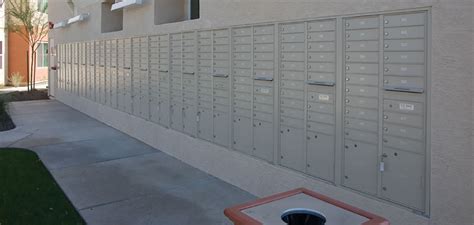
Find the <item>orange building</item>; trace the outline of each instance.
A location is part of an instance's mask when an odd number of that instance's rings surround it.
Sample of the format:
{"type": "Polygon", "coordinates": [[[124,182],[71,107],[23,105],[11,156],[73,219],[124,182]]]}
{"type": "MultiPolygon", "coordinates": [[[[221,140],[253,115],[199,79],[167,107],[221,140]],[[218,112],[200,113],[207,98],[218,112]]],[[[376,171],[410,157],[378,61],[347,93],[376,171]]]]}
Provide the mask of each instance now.
{"type": "MultiPolygon", "coordinates": [[[[22,78],[21,85],[26,85],[28,72],[27,71],[28,65],[27,56],[29,49],[28,43],[17,33],[8,31],[6,28],[6,23],[4,15],[5,13],[3,9],[9,5],[0,6],[0,12],[3,16],[0,22],[0,27],[3,32],[0,42],[0,85],[11,85],[10,79],[13,74],[19,74],[22,78]]],[[[39,44],[36,54],[36,68],[35,82],[48,81],[48,76],[49,59],[48,54],[48,36],[45,36],[39,44]]],[[[32,0],[32,4],[45,4],[47,0],[32,0]]]]}

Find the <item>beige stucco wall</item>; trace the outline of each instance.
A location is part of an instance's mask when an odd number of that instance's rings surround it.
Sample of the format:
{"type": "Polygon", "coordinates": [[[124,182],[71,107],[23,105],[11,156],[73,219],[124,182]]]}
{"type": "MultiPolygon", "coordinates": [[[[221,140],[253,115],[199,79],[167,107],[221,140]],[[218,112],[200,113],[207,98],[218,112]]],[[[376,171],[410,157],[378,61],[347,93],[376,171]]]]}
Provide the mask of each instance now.
{"type": "MultiPolygon", "coordinates": [[[[182,31],[270,21],[278,21],[339,15],[343,15],[425,7],[431,7],[432,20],[431,79],[431,129],[430,133],[431,143],[431,189],[430,218],[413,214],[405,209],[348,191],[277,166],[271,165],[252,158],[179,133],[95,103],[60,92],[55,95],[58,99],[192,165],[253,193],[262,196],[300,186],[304,186],[342,200],[386,217],[395,225],[472,225],[474,212],[473,199],[473,141],[473,85],[474,43],[473,0],[265,0],[201,0],[201,19],[197,20],[154,26],[154,1],[146,0],[143,6],[124,10],[124,20],[123,31],[101,34],[100,29],[100,10],[98,0],[82,0],[76,1],[76,9],[78,13],[86,12],[91,14],[89,21],[72,25],[63,29],[53,30],[50,35],[57,44],[76,41],[115,38],[182,31]]],[[[55,22],[71,17],[72,13],[63,0],[50,0],[49,12],[51,21],[55,22]]]]}

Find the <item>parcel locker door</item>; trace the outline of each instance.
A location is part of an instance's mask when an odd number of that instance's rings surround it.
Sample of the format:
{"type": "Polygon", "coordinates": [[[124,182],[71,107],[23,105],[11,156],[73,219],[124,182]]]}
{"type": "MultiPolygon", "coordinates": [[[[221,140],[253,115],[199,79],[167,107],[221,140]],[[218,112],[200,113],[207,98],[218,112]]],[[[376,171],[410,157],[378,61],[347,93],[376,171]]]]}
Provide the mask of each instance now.
{"type": "Polygon", "coordinates": [[[198,112],[198,135],[201,139],[206,140],[211,142],[214,140],[213,135],[213,116],[212,109],[204,108],[199,107],[198,112]]]}
{"type": "Polygon", "coordinates": [[[172,98],[171,105],[170,110],[171,108],[171,128],[172,128],[178,131],[182,131],[183,129],[183,107],[182,103],[175,101],[173,101],[173,97],[170,98],[172,98]]]}
{"type": "Polygon", "coordinates": [[[253,146],[252,139],[252,123],[250,118],[241,116],[234,116],[233,123],[233,145],[234,149],[252,156],[253,149],[252,151],[253,146]]]}
{"type": "Polygon", "coordinates": [[[333,135],[329,135],[321,133],[311,132],[307,132],[307,159],[306,157],[307,164],[307,172],[311,175],[329,181],[334,181],[335,143],[335,138],[333,135]]]}
{"type": "Polygon", "coordinates": [[[170,113],[170,103],[169,96],[167,95],[160,94],[159,97],[159,106],[158,104],[159,110],[159,123],[163,126],[167,128],[170,126],[170,120],[171,122],[170,113]]]}
{"type": "Polygon", "coordinates": [[[224,111],[214,111],[214,140],[215,143],[222,146],[228,146],[229,140],[229,113],[224,111]]]}
{"type": "Polygon", "coordinates": [[[304,129],[295,128],[287,126],[281,125],[280,128],[280,145],[281,151],[280,162],[283,166],[303,172],[305,172],[306,163],[305,162],[304,134],[304,129]]]}
{"type": "Polygon", "coordinates": [[[394,202],[422,211],[424,210],[425,201],[425,159],[424,155],[388,148],[384,148],[384,168],[382,174],[382,197],[394,202]]]}
{"type": "Polygon", "coordinates": [[[362,142],[354,141],[346,139],[344,142],[344,164],[343,185],[352,189],[369,194],[374,195],[377,193],[377,178],[379,169],[378,166],[378,153],[376,145],[368,144],[362,142]]]}
{"type": "Polygon", "coordinates": [[[273,137],[273,123],[260,120],[254,120],[253,124],[254,128],[254,156],[267,161],[273,162],[273,152],[274,154],[273,147],[274,149],[273,142],[274,144],[273,137]]]}
{"type": "Polygon", "coordinates": [[[184,105],[183,116],[183,128],[184,132],[194,137],[196,134],[197,130],[197,126],[196,115],[197,117],[196,107],[193,105],[186,104],[184,105]]]}

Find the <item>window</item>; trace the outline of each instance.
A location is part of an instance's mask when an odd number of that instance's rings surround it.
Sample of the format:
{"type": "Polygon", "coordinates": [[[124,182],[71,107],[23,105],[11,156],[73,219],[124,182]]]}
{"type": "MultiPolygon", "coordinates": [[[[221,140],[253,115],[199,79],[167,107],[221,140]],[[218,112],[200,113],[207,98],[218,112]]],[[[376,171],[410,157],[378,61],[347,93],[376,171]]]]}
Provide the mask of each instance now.
{"type": "Polygon", "coordinates": [[[48,4],[48,0],[37,0],[37,6],[38,10],[44,13],[47,13],[48,4]]]}
{"type": "Polygon", "coordinates": [[[200,12],[199,0],[155,0],[155,16],[154,20],[156,25],[183,21],[197,19],[200,17],[200,12]]]}
{"type": "Polygon", "coordinates": [[[37,58],[37,67],[47,67],[49,66],[48,57],[48,43],[39,43],[39,44],[38,48],[36,52],[37,58]]]}
{"type": "Polygon", "coordinates": [[[0,41],[0,69],[3,69],[3,43],[4,42],[0,41]]]}
{"type": "Polygon", "coordinates": [[[110,32],[119,31],[123,30],[123,9],[116,10],[111,12],[111,8],[115,1],[109,0],[104,2],[103,2],[101,6],[101,32],[104,33],[110,32]]]}

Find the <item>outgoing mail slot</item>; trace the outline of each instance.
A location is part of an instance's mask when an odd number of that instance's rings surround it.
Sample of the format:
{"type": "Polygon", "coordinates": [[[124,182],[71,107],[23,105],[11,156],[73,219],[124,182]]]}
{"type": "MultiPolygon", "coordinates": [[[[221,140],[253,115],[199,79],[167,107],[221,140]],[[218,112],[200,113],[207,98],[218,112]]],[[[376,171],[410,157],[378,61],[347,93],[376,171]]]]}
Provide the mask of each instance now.
{"type": "Polygon", "coordinates": [[[377,75],[373,75],[355,74],[346,74],[346,79],[345,77],[346,83],[346,84],[350,84],[367,85],[371,85],[378,86],[378,81],[379,83],[378,77],[377,75]]]}
{"type": "Polygon", "coordinates": [[[387,63],[411,63],[424,64],[425,62],[425,53],[423,52],[384,52],[384,61],[387,63]]]}
{"type": "Polygon", "coordinates": [[[384,76],[384,86],[386,89],[389,88],[399,88],[402,90],[413,90],[413,92],[423,92],[424,88],[424,79],[420,78],[409,77],[389,76],[384,76]]]}
{"type": "Polygon", "coordinates": [[[384,26],[387,27],[408,26],[412,26],[423,25],[425,22],[426,13],[422,12],[421,13],[407,14],[399,15],[385,16],[384,21],[384,26]]]}
{"type": "Polygon", "coordinates": [[[325,103],[334,103],[334,95],[332,94],[326,93],[308,92],[308,101],[311,101],[325,103]]]}
{"type": "Polygon", "coordinates": [[[272,44],[254,44],[254,52],[272,52],[274,49],[274,45],[272,44]]]}
{"type": "Polygon", "coordinates": [[[414,38],[424,38],[425,34],[425,27],[423,26],[417,26],[415,27],[410,27],[390,28],[385,28],[384,31],[384,35],[385,39],[393,39],[414,38]]]}
{"type": "Polygon", "coordinates": [[[303,91],[289,90],[281,90],[280,93],[282,97],[285,97],[299,99],[303,99],[304,97],[304,93],[303,91]]]}
{"type": "Polygon", "coordinates": [[[335,64],[333,63],[308,63],[308,68],[307,66],[308,71],[317,72],[335,72],[335,64]]]}
{"type": "Polygon", "coordinates": [[[391,111],[403,113],[418,114],[422,114],[423,112],[423,103],[405,101],[395,100],[390,100],[386,99],[385,101],[384,99],[384,110],[389,111],[391,111]]]}
{"type": "Polygon", "coordinates": [[[344,127],[354,129],[371,132],[373,132],[377,133],[378,131],[378,123],[374,121],[370,121],[357,119],[345,118],[344,123],[344,127]]]}
{"type": "Polygon", "coordinates": [[[379,24],[378,18],[376,17],[357,17],[359,18],[346,19],[345,21],[345,25],[346,29],[363,29],[374,28],[378,28],[379,24]]]}
{"type": "Polygon", "coordinates": [[[236,44],[251,44],[252,42],[252,40],[250,36],[243,36],[241,37],[234,37],[233,39],[233,43],[236,44]]]}
{"type": "Polygon", "coordinates": [[[345,129],[344,134],[346,139],[347,138],[353,140],[366,142],[370,143],[377,144],[378,137],[377,133],[368,132],[364,132],[359,130],[345,129]]]}
{"type": "Polygon", "coordinates": [[[308,31],[328,31],[335,30],[335,25],[336,27],[335,20],[321,20],[319,21],[314,21],[308,22],[308,31]]]}
{"type": "Polygon", "coordinates": [[[303,42],[304,44],[305,40],[305,36],[304,33],[298,33],[294,34],[283,34],[281,38],[281,42],[286,43],[303,42]]]}
{"type": "MultiPolygon", "coordinates": [[[[308,43],[308,51],[311,52],[317,51],[318,52],[324,52],[335,51],[335,43],[333,42],[312,42],[308,43]]],[[[298,51],[300,51],[299,49],[298,51]]]]}
{"type": "Polygon", "coordinates": [[[232,34],[235,36],[250,36],[252,33],[252,28],[250,27],[244,27],[242,28],[235,28],[232,30],[232,34]]]}
{"type": "Polygon", "coordinates": [[[385,40],[384,43],[384,49],[387,51],[423,51],[425,48],[425,44],[424,39],[411,39],[409,40],[385,40]]]}
{"type": "Polygon", "coordinates": [[[281,116],[280,119],[280,124],[286,126],[294,127],[295,128],[299,128],[303,129],[304,127],[304,120],[302,119],[293,118],[284,116],[281,116]]]}
{"type": "Polygon", "coordinates": [[[254,35],[260,35],[269,34],[273,34],[274,32],[274,30],[273,25],[268,25],[264,26],[258,26],[254,27],[254,35]]]}
{"type": "Polygon", "coordinates": [[[406,114],[391,112],[384,112],[384,113],[383,117],[385,122],[398,124],[411,126],[422,127],[423,127],[424,121],[422,116],[410,114],[406,114]]]}
{"type": "Polygon", "coordinates": [[[351,41],[370,40],[378,40],[379,36],[379,32],[378,29],[370,29],[366,30],[347,30],[345,36],[346,40],[351,41]]]}
{"type": "Polygon", "coordinates": [[[363,64],[349,63],[351,64],[346,64],[346,65],[345,69],[346,73],[355,73],[372,74],[378,74],[379,69],[377,64],[363,64]]]}
{"type": "Polygon", "coordinates": [[[295,118],[302,119],[304,118],[304,109],[299,109],[287,108],[281,107],[280,110],[280,115],[283,116],[295,118]]]}
{"type": "Polygon", "coordinates": [[[377,63],[379,60],[379,53],[377,52],[347,52],[346,55],[345,60],[346,58],[346,62],[354,62],[373,63],[377,63]]]}
{"type": "Polygon", "coordinates": [[[287,107],[299,109],[303,109],[304,107],[304,101],[302,100],[291,99],[285,98],[281,98],[280,103],[281,107],[287,107]]]}
{"type": "Polygon", "coordinates": [[[305,24],[303,23],[293,23],[291,24],[284,24],[280,26],[280,31],[283,33],[300,33],[305,31],[305,24]]]}
{"type": "Polygon", "coordinates": [[[308,120],[311,121],[322,123],[331,124],[335,124],[335,119],[334,115],[321,113],[312,112],[308,112],[308,120]]]}
{"type": "Polygon", "coordinates": [[[302,52],[283,52],[282,54],[281,52],[281,57],[282,61],[299,61],[304,62],[305,60],[306,55],[302,52]]]}
{"type": "Polygon", "coordinates": [[[425,74],[425,66],[423,65],[410,65],[390,64],[385,64],[384,67],[384,75],[391,75],[410,76],[424,76],[425,74]]]}
{"type": "Polygon", "coordinates": [[[267,43],[273,43],[274,40],[273,35],[261,35],[257,36],[254,36],[254,43],[258,44],[267,43]]]}
{"type": "Polygon", "coordinates": [[[308,102],[308,104],[307,109],[310,111],[319,112],[321,113],[334,114],[335,108],[333,104],[318,103],[314,102],[308,102]]]}
{"type": "Polygon", "coordinates": [[[403,138],[393,137],[395,136],[384,135],[383,140],[383,145],[386,146],[403,150],[407,151],[421,154],[425,154],[425,150],[423,142],[403,138]]]}
{"type": "Polygon", "coordinates": [[[331,32],[310,32],[307,37],[308,41],[334,41],[335,39],[335,32],[329,31],[331,32]]]}
{"type": "Polygon", "coordinates": [[[349,41],[347,42],[346,43],[345,49],[347,52],[360,51],[378,51],[379,47],[379,42],[377,41],[349,41]]]}
{"type": "Polygon", "coordinates": [[[383,127],[384,134],[413,139],[419,140],[423,140],[424,136],[424,133],[422,129],[404,126],[401,126],[393,124],[384,124],[384,129],[383,127]]]}
{"type": "Polygon", "coordinates": [[[305,66],[304,62],[281,62],[280,66],[282,70],[288,70],[301,71],[305,71],[305,66]]]}
{"type": "Polygon", "coordinates": [[[347,118],[348,117],[363,119],[373,121],[379,120],[378,119],[378,111],[376,110],[366,109],[360,108],[346,107],[344,112],[347,118]]]}
{"type": "Polygon", "coordinates": [[[303,90],[304,88],[304,83],[300,81],[295,81],[281,80],[280,83],[282,88],[289,89],[303,90]]]}

